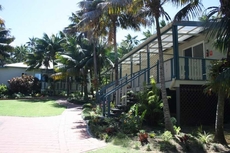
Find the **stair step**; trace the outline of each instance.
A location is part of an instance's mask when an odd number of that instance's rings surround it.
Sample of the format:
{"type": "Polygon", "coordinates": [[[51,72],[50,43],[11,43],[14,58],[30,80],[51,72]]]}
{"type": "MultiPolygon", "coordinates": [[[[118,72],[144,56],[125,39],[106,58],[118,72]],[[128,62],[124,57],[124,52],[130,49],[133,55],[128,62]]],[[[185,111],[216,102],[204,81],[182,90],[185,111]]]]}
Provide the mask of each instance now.
{"type": "Polygon", "coordinates": [[[113,113],[117,113],[122,112],[122,110],[118,108],[111,108],[111,110],[113,113]]]}
{"type": "MultiPolygon", "coordinates": [[[[110,112],[110,117],[119,117],[121,113],[116,113],[110,112]]],[[[105,114],[108,116],[108,113],[105,114]]]]}
{"type": "Polygon", "coordinates": [[[127,99],[127,101],[136,101],[138,100],[133,98],[131,99],[127,99]]]}
{"type": "Polygon", "coordinates": [[[127,106],[125,105],[117,105],[116,107],[119,109],[123,109],[127,106]]]}
{"type": "Polygon", "coordinates": [[[130,105],[128,106],[135,104],[137,102],[131,101],[127,101],[127,105],[130,105]]]}

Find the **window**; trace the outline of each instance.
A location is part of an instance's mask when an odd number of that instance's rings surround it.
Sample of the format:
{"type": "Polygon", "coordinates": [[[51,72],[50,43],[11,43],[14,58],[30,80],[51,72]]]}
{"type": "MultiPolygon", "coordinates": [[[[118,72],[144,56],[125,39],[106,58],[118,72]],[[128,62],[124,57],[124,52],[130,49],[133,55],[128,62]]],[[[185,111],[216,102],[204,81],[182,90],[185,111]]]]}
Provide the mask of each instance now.
{"type": "Polygon", "coordinates": [[[40,73],[36,73],[35,76],[37,78],[40,80],[41,80],[41,74],[40,73]]]}
{"type": "Polygon", "coordinates": [[[195,46],[193,46],[184,50],[184,56],[189,57],[194,57],[203,58],[204,57],[203,44],[202,42],[201,44],[199,44],[195,46]]]}
{"type": "Polygon", "coordinates": [[[187,57],[192,57],[192,48],[187,48],[189,49],[184,50],[184,55],[187,57]]]}
{"type": "Polygon", "coordinates": [[[193,47],[193,57],[198,57],[203,58],[203,44],[203,43],[196,46],[193,47]]]}

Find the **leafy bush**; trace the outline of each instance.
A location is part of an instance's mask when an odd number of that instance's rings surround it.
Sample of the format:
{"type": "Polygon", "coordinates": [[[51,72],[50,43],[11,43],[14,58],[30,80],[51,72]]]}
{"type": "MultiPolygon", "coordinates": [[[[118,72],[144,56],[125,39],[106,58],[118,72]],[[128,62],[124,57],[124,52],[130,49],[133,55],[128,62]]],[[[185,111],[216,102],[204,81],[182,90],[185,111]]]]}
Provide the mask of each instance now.
{"type": "Polygon", "coordinates": [[[93,105],[90,103],[85,103],[87,104],[83,104],[82,108],[84,109],[85,108],[93,108],[93,105]]]}
{"type": "Polygon", "coordinates": [[[64,90],[60,92],[59,95],[62,96],[67,96],[67,91],[64,91],[64,90]]]}
{"type": "Polygon", "coordinates": [[[200,142],[206,144],[210,143],[213,139],[213,135],[205,132],[204,130],[204,133],[198,133],[198,138],[200,142]]]}
{"type": "Polygon", "coordinates": [[[11,96],[16,99],[20,98],[25,97],[25,95],[19,92],[17,93],[15,93],[11,96]]]}
{"type": "Polygon", "coordinates": [[[2,84],[0,84],[0,96],[6,94],[8,89],[6,85],[2,84]]]}
{"type": "Polygon", "coordinates": [[[168,141],[172,139],[173,137],[173,136],[170,131],[165,131],[161,136],[161,137],[163,140],[164,141],[168,141]]]}
{"type": "Polygon", "coordinates": [[[146,114],[146,110],[144,111],[139,115],[139,109],[138,111],[139,106],[136,104],[134,104],[130,109],[128,113],[122,114],[120,118],[120,126],[121,130],[125,133],[135,133],[139,131],[141,129],[145,114],[146,114]]]}
{"type": "Polygon", "coordinates": [[[83,100],[83,95],[80,91],[76,91],[72,93],[69,95],[70,100],[71,99],[80,100],[83,100]]]}
{"type": "Polygon", "coordinates": [[[12,93],[19,93],[26,94],[26,95],[40,92],[41,87],[38,78],[31,76],[27,75],[23,75],[20,77],[15,77],[9,80],[8,81],[9,85],[9,89],[10,89],[12,93]]]}
{"type": "Polygon", "coordinates": [[[84,108],[82,112],[82,116],[84,120],[88,120],[92,118],[90,117],[92,117],[90,111],[91,113],[91,109],[89,108],[84,108]]]}
{"type": "Polygon", "coordinates": [[[146,110],[146,114],[144,120],[147,121],[147,124],[152,125],[156,125],[163,121],[163,104],[161,99],[160,98],[160,94],[159,90],[156,86],[156,83],[154,79],[152,77],[151,79],[151,89],[148,89],[145,84],[144,87],[144,89],[140,92],[137,95],[138,100],[140,105],[139,106],[139,111],[142,112],[146,110]]]}
{"type": "Polygon", "coordinates": [[[180,132],[181,130],[181,128],[174,125],[173,127],[176,133],[177,136],[180,132]]]}

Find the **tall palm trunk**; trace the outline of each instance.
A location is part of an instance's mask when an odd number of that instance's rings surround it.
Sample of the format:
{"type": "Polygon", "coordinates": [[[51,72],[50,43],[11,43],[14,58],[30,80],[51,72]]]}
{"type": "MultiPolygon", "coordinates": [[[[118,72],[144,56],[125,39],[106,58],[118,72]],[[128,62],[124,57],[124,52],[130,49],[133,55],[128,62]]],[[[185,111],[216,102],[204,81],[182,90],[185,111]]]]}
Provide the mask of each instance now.
{"type": "Polygon", "coordinates": [[[215,142],[220,143],[226,145],[227,145],[227,144],[224,134],[224,129],[223,125],[224,127],[223,121],[224,123],[224,108],[225,100],[225,96],[224,92],[222,88],[220,88],[218,92],[218,101],[216,113],[215,131],[214,143],[215,142]]]}
{"type": "Polygon", "coordinates": [[[94,39],[93,45],[93,49],[94,63],[94,84],[96,92],[97,94],[98,88],[98,78],[97,71],[98,73],[97,68],[97,61],[96,46],[96,40],[94,39]]]}
{"type": "Polygon", "coordinates": [[[115,82],[117,86],[119,84],[118,79],[118,55],[117,50],[116,35],[116,20],[113,20],[113,28],[114,40],[113,44],[114,42],[114,46],[115,58],[115,68],[114,66],[115,70],[115,82]]]}
{"type": "Polygon", "coordinates": [[[172,134],[176,134],[175,133],[172,122],[171,123],[171,119],[170,112],[168,102],[166,89],[165,84],[164,66],[163,52],[162,45],[161,34],[160,30],[159,17],[155,16],[156,27],[157,35],[158,44],[159,56],[160,72],[160,80],[161,88],[161,92],[163,103],[163,108],[164,118],[165,126],[166,130],[170,131],[172,134]]]}
{"type": "Polygon", "coordinates": [[[67,74],[66,80],[67,90],[66,88],[67,92],[67,97],[69,97],[70,89],[70,83],[69,76],[67,74]]]}
{"type": "Polygon", "coordinates": [[[86,69],[85,68],[83,73],[85,74],[83,74],[84,78],[83,76],[84,86],[84,100],[88,100],[88,80],[87,82],[88,76],[87,78],[88,70],[86,69]]]}
{"type": "MultiPolygon", "coordinates": [[[[89,80],[91,83],[90,91],[92,96],[93,96],[93,99],[95,97],[93,88],[91,80],[93,79],[89,80]]],[[[93,72],[91,68],[90,71],[90,78],[93,78],[92,75],[93,77],[93,73],[91,72],[93,72]]],[[[95,74],[95,73],[94,72],[94,74],[95,74]]]]}
{"type": "Polygon", "coordinates": [[[227,54],[227,61],[229,65],[230,62],[230,42],[228,47],[227,54]]]}

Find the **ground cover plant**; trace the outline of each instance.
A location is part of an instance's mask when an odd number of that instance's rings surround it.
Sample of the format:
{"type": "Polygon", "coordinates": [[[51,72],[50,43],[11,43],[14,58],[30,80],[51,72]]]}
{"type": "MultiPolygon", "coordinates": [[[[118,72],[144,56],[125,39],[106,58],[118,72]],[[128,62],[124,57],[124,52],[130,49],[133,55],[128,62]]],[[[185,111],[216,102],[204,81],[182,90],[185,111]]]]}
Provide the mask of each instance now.
{"type": "Polygon", "coordinates": [[[195,153],[220,152],[230,152],[230,149],[225,146],[215,143],[213,143],[213,132],[211,127],[207,128],[203,128],[202,126],[192,127],[193,130],[189,129],[192,128],[174,126],[176,133],[175,135],[172,135],[170,131],[165,130],[163,126],[147,126],[140,123],[141,115],[140,113],[138,118],[134,106],[126,113],[117,118],[110,118],[101,116],[101,109],[99,105],[85,104],[83,108],[83,116],[88,116],[84,119],[86,119],[88,123],[89,131],[95,138],[102,140],[108,143],[106,147],[96,150],[90,151],[90,153],[101,153],[105,152],[116,153],[125,153],[156,152],[180,153],[189,152],[195,153]],[[132,127],[137,130],[132,130],[131,126],[132,127]],[[137,119],[135,122],[135,118],[137,119]]]}
{"type": "Polygon", "coordinates": [[[60,115],[65,109],[65,107],[58,104],[53,100],[47,99],[27,99],[25,100],[0,100],[0,116],[19,116],[34,117],[47,116],[51,116],[60,115]]]}

